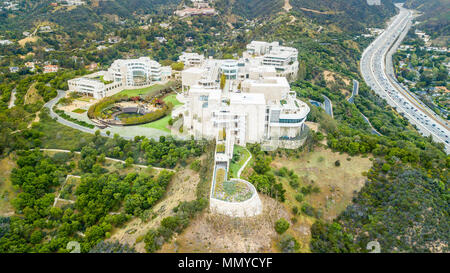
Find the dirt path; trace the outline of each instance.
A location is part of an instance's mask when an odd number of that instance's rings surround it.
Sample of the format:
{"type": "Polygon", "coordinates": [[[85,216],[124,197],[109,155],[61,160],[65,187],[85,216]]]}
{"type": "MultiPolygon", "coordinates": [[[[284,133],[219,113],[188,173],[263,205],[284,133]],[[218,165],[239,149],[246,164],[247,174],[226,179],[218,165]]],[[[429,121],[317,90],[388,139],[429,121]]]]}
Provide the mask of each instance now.
{"type": "Polygon", "coordinates": [[[9,109],[15,106],[16,94],[16,88],[14,88],[11,93],[11,96],[10,101],[8,107],[9,109]]]}
{"type": "MultiPolygon", "coordinates": [[[[143,169],[150,167],[156,170],[165,170],[174,172],[176,170],[166,168],[154,167],[145,165],[133,164],[131,165],[141,168],[145,168],[143,169]]],[[[57,149],[48,149],[42,148],[41,151],[60,152],[66,153],[70,153],[72,151],[67,150],[57,149]]],[[[125,161],[113,158],[107,157],[105,157],[105,159],[116,162],[123,163],[125,164],[125,161]]],[[[73,152],[76,154],[80,154],[81,153],[77,151],[73,152]]]]}
{"type": "Polygon", "coordinates": [[[283,9],[288,12],[292,9],[292,5],[291,7],[289,0],[285,0],[284,3],[283,9]]]}
{"type": "Polygon", "coordinates": [[[315,13],[320,14],[328,15],[332,15],[341,13],[343,12],[337,11],[338,12],[330,11],[321,11],[305,8],[300,8],[301,10],[315,13]]]}

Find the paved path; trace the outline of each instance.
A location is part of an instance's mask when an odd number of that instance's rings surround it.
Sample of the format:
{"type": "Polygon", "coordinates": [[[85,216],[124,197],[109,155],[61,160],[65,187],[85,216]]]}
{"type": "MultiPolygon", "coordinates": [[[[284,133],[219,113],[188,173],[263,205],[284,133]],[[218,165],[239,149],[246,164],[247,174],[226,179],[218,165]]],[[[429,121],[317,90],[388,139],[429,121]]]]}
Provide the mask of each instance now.
{"type": "Polygon", "coordinates": [[[44,107],[47,107],[50,111],[50,115],[52,118],[56,118],[58,122],[62,124],[86,133],[93,134],[98,130],[100,131],[100,135],[111,138],[117,133],[123,138],[129,140],[133,140],[137,136],[144,136],[148,138],[159,139],[160,136],[167,136],[171,134],[157,129],[140,126],[114,126],[103,129],[96,127],[93,129],[80,125],[62,118],[57,114],[53,111],[53,107],[57,104],[58,101],[66,95],[66,91],[58,90],[58,94],[55,98],[44,104],[44,107]],[[107,135],[108,130],[111,134],[107,135]]]}
{"type": "Polygon", "coordinates": [[[358,81],[353,79],[353,84],[352,95],[348,98],[348,102],[353,103],[354,101],[354,97],[358,95],[359,93],[359,83],[358,81]]]}
{"type": "Polygon", "coordinates": [[[332,102],[327,96],[323,95],[324,99],[325,99],[324,102],[324,108],[326,112],[327,113],[333,118],[334,118],[332,102]]]}
{"type": "Polygon", "coordinates": [[[242,172],[245,168],[252,158],[252,155],[248,149],[244,147],[244,149],[248,152],[250,156],[249,157],[244,164],[239,170],[237,174],[237,176],[239,179],[242,172]]]}

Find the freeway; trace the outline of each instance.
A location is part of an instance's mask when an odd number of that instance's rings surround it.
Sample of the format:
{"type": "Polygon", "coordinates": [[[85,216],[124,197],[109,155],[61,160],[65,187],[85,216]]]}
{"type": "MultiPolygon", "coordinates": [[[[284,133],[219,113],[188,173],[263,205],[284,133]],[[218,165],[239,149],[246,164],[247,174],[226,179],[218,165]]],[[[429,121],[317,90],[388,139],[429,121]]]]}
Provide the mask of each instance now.
{"type": "Polygon", "coordinates": [[[434,141],[443,143],[445,147],[446,152],[450,153],[450,143],[448,122],[443,120],[397,81],[394,75],[392,63],[392,54],[395,52],[411,26],[413,15],[412,11],[404,8],[401,4],[396,4],[400,10],[399,14],[394,17],[390,24],[366,49],[363,53],[360,64],[361,73],[366,83],[371,87],[373,91],[386,100],[388,104],[395,108],[397,112],[402,113],[407,118],[410,123],[415,125],[421,134],[427,136],[431,135],[434,141]]]}

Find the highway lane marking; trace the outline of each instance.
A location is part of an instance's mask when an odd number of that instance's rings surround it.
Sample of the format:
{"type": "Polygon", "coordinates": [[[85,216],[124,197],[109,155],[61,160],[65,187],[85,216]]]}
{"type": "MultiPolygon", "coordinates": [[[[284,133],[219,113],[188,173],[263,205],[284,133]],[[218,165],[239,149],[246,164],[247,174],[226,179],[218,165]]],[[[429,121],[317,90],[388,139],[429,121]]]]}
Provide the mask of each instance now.
{"type": "MultiPolygon", "coordinates": [[[[374,53],[378,52],[382,52],[383,46],[374,51],[369,59],[368,67],[370,72],[371,76],[376,84],[381,88],[381,93],[387,95],[395,105],[396,105],[407,115],[421,127],[427,131],[433,136],[442,141],[447,148],[448,144],[438,135],[431,131],[418,120],[407,111],[398,103],[393,99],[391,95],[387,92],[385,90],[378,80],[372,68],[373,66],[375,69],[373,58],[374,60],[375,55],[374,53]]],[[[365,56],[371,47],[381,41],[381,39],[386,33],[389,28],[389,26],[363,53],[362,58],[363,61],[365,56]]],[[[382,72],[384,76],[389,79],[386,74],[385,68],[385,64],[382,60],[381,64],[382,72]]],[[[400,20],[402,23],[409,18],[410,12],[408,11],[409,14],[401,19],[400,20]]],[[[388,49],[384,54],[384,62],[387,55],[389,51],[388,49]]],[[[364,63],[362,60],[361,65],[361,71],[364,67],[364,63]]],[[[394,22],[398,21],[400,17],[399,17],[394,20],[394,22]]],[[[422,107],[416,107],[419,108],[423,113],[422,107]]],[[[398,89],[390,83],[394,89],[398,89]]],[[[406,24],[402,31],[403,32],[406,26],[406,24]]],[[[431,119],[435,120],[432,116],[431,119]]],[[[401,91],[400,94],[404,94],[401,91]]],[[[372,47],[376,48],[375,46],[372,47]]]]}

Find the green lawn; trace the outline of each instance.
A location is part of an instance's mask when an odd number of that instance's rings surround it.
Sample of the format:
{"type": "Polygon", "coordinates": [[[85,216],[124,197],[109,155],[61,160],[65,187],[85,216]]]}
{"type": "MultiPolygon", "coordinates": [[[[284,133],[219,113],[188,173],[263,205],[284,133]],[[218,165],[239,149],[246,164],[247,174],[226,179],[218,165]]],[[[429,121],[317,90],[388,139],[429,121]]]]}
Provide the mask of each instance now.
{"type": "Polygon", "coordinates": [[[93,98],[86,97],[82,97],[75,99],[77,100],[86,102],[90,102],[92,99],[93,98]]]}
{"type": "Polygon", "coordinates": [[[149,87],[137,89],[124,90],[115,95],[117,96],[122,95],[132,96],[131,97],[135,96],[146,95],[153,95],[160,91],[161,90],[173,84],[173,82],[170,82],[164,85],[158,84],[153,85],[149,87]]]}
{"type": "Polygon", "coordinates": [[[178,105],[182,105],[183,104],[176,99],[176,94],[171,94],[163,98],[163,101],[166,103],[170,102],[172,103],[174,107],[178,105]]]}
{"type": "Polygon", "coordinates": [[[234,145],[234,148],[233,155],[239,154],[239,160],[236,162],[231,161],[230,166],[229,178],[237,178],[237,174],[239,170],[244,164],[250,156],[250,153],[245,149],[242,146],[234,145]]]}
{"type": "Polygon", "coordinates": [[[142,127],[158,129],[166,132],[170,133],[170,130],[167,128],[169,120],[171,119],[171,116],[169,115],[165,116],[165,117],[153,122],[142,125],[139,125],[142,127]]]}
{"type": "Polygon", "coordinates": [[[81,114],[87,111],[88,110],[78,108],[72,111],[72,112],[76,113],[81,114]]]}

